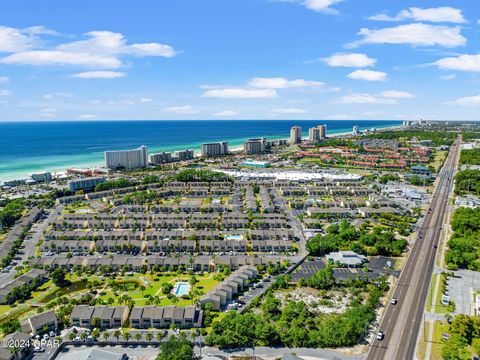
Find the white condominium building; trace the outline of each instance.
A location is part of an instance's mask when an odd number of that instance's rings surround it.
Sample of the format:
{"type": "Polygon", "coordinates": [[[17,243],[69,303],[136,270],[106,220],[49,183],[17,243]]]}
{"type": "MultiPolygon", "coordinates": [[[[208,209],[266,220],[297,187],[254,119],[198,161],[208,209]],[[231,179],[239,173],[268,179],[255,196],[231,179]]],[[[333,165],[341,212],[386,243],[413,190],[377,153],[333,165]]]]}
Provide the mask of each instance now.
{"type": "Polygon", "coordinates": [[[118,169],[124,169],[128,170],[140,168],[144,168],[148,165],[147,152],[147,147],[143,145],[136,149],[130,150],[108,151],[105,152],[105,164],[106,168],[115,170],[118,169]]]}

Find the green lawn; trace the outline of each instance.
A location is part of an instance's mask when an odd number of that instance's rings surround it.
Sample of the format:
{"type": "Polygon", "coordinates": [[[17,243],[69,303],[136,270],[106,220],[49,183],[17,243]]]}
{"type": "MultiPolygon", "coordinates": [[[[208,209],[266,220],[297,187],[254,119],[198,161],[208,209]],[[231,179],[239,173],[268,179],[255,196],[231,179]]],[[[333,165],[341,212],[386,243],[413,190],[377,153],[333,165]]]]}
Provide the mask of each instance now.
{"type": "MultiPolygon", "coordinates": [[[[189,275],[184,275],[170,274],[161,276],[154,274],[155,275],[145,274],[136,274],[132,277],[128,277],[118,282],[130,281],[142,284],[147,288],[142,292],[139,286],[126,291],[122,290],[117,291],[116,294],[108,286],[101,291],[106,293],[100,296],[101,299],[107,301],[110,297],[115,300],[114,304],[118,304],[117,299],[123,295],[127,295],[133,299],[138,306],[145,305],[145,295],[158,296],[161,298],[160,306],[173,305],[172,301],[166,297],[166,295],[161,292],[162,284],[169,283],[173,284],[178,281],[189,281],[189,275]]],[[[215,287],[219,283],[213,279],[213,274],[208,274],[196,275],[198,281],[195,287],[204,293],[206,293],[215,287]]],[[[192,301],[179,298],[178,306],[184,306],[191,305],[192,301]]]]}

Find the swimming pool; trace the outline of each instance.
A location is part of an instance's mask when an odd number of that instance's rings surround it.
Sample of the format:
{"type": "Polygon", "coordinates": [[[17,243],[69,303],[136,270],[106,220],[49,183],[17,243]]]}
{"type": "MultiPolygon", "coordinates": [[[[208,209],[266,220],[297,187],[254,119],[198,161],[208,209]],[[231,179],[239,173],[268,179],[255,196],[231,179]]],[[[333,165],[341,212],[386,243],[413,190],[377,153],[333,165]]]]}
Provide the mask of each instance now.
{"type": "Polygon", "coordinates": [[[235,241],[243,240],[243,236],[241,235],[227,235],[229,236],[225,236],[225,240],[237,240],[235,241]]]}
{"type": "Polygon", "coordinates": [[[187,294],[190,290],[190,284],[186,282],[179,282],[175,283],[173,290],[174,295],[179,296],[181,296],[187,294]]]}

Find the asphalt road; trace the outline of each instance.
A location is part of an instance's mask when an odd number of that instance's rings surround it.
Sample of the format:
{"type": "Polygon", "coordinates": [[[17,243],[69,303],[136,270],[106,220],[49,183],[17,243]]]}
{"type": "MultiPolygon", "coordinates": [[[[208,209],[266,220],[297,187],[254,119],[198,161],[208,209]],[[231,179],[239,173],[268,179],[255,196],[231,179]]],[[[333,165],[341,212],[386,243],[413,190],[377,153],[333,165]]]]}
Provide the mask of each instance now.
{"type": "Polygon", "coordinates": [[[388,304],[378,330],[385,334],[383,341],[374,340],[367,355],[367,360],[394,359],[405,360],[414,359],[419,330],[423,320],[424,309],[429,285],[433,270],[436,251],[445,214],[448,198],[453,186],[453,177],[459,154],[461,139],[457,138],[439,175],[437,186],[430,205],[431,211],[427,214],[423,223],[418,232],[418,238],[413,247],[400,277],[393,295],[399,302],[395,305],[388,304]]]}
{"type": "MultiPolygon", "coordinates": [[[[48,224],[58,217],[61,212],[63,208],[62,206],[57,206],[48,214],[46,219],[41,219],[33,224],[29,232],[24,240],[21,248],[15,257],[19,258],[18,260],[14,260],[16,264],[13,268],[16,266],[21,265],[30,257],[34,256],[35,248],[43,234],[44,230],[48,227],[48,224]]],[[[15,279],[16,271],[13,269],[6,273],[0,273],[0,284],[5,284],[15,279]]]]}

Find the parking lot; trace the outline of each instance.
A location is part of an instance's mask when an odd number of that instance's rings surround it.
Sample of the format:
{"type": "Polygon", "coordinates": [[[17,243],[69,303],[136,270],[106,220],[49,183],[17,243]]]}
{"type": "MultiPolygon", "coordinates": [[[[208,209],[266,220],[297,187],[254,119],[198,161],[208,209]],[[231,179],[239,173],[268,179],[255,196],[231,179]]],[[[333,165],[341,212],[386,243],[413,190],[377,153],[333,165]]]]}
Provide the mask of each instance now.
{"type": "Polygon", "coordinates": [[[457,270],[454,277],[449,277],[447,288],[449,297],[451,301],[455,302],[455,314],[462,314],[473,315],[472,311],[472,307],[474,299],[472,294],[480,289],[480,275],[476,272],[468,270],[457,270]]]}
{"type": "MultiPolygon", "coordinates": [[[[344,280],[355,277],[364,276],[371,278],[376,278],[386,274],[398,277],[401,271],[392,270],[387,268],[387,263],[394,264],[394,259],[383,257],[370,257],[367,267],[371,271],[366,272],[361,268],[334,268],[334,275],[337,280],[344,280]]],[[[321,269],[325,268],[326,264],[324,258],[314,258],[311,260],[306,260],[295,272],[291,274],[293,281],[298,281],[302,278],[308,278],[321,269]]]]}

